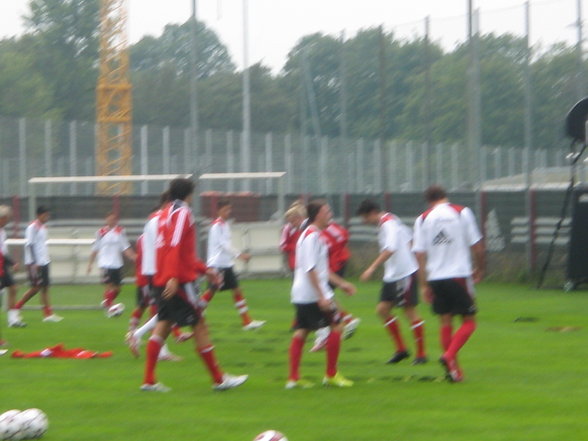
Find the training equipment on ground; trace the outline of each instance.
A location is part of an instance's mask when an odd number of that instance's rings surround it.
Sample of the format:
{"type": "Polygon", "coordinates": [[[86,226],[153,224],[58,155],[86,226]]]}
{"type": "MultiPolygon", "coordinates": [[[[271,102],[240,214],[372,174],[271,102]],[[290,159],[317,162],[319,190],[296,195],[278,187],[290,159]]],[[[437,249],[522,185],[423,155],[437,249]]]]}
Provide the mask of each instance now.
{"type": "Polygon", "coordinates": [[[255,437],[253,441],[288,441],[285,435],[277,431],[273,430],[269,430],[261,433],[255,437]]]}
{"type": "Polygon", "coordinates": [[[22,420],[18,417],[21,413],[20,410],[14,409],[13,410],[9,410],[0,415],[0,440],[4,441],[13,440],[22,440],[22,420]]]}
{"type": "Polygon", "coordinates": [[[42,437],[46,432],[48,428],[48,419],[46,414],[41,410],[37,408],[30,408],[20,413],[19,418],[22,424],[22,431],[23,439],[37,439],[42,437]]]}

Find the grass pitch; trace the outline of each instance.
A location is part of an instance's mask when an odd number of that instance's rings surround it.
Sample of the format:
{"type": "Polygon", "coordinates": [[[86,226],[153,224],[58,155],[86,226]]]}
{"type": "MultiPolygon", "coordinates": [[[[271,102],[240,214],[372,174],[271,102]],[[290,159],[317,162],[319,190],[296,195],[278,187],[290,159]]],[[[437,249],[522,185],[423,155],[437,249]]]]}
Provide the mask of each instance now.
{"type": "MultiPolygon", "coordinates": [[[[478,329],[459,357],[467,378],[463,384],[445,383],[439,363],[438,326],[427,305],[421,305],[420,311],[427,321],[426,337],[430,363],[413,368],[408,361],[393,366],[384,364],[393,352],[392,343],[373,312],[379,289],[379,282],[360,284],[357,296],[349,298],[338,295],[344,305],[363,321],[355,336],[343,343],[339,370],[357,383],[350,389],[326,389],[318,385],[324,373],[325,353],[303,354],[302,375],[318,384],[310,390],[284,390],[292,310],[288,302],[289,280],[242,281],[253,318],[269,320],[265,328],[252,332],[243,332],[228,293],[217,294],[206,314],[221,367],[232,374],[248,373],[251,379],[239,390],[212,392],[209,377],[191,345],[170,343],[171,350],[186,358],[180,363],[162,362],[158,368],[159,380],[173,389],[169,394],[139,392],[145,358],[133,359],[123,342],[134,300],[134,288],[126,286],[121,296],[127,308],[122,318],[107,320],[101,311],[62,311],[63,323],[42,323],[40,311],[24,310],[27,329],[7,329],[2,315],[2,332],[13,350],[35,351],[58,343],[98,351],[114,351],[113,358],[78,360],[0,358],[0,409],[39,407],[49,415],[50,427],[44,438],[48,441],[196,441],[250,441],[263,430],[274,429],[284,432],[290,441],[341,441],[374,440],[431,441],[512,440],[521,441],[588,440],[588,384],[586,351],[588,296],[586,292],[537,291],[527,287],[502,284],[483,284],[478,287],[478,329]]],[[[99,286],[57,286],[51,291],[56,304],[98,303],[102,294],[99,286]]],[[[402,330],[411,349],[414,343],[406,322],[402,316],[402,330]]]]}

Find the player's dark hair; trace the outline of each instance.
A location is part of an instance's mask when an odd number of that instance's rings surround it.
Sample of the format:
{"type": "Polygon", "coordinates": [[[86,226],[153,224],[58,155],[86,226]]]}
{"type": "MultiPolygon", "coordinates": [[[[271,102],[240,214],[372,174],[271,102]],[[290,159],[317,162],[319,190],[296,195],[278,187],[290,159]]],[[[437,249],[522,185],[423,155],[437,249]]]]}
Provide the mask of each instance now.
{"type": "Polygon", "coordinates": [[[170,200],[185,200],[189,195],[193,193],[195,188],[194,183],[192,180],[184,178],[176,178],[170,182],[168,191],[170,200]]]}
{"type": "Polygon", "coordinates": [[[424,195],[425,200],[430,203],[438,201],[446,198],[447,194],[445,190],[442,186],[438,185],[431,185],[425,190],[424,195]]]}
{"type": "Polygon", "coordinates": [[[38,208],[37,206],[36,212],[37,216],[50,212],[49,208],[45,206],[41,205],[38,208]]]}
{"type": "Polygon", "coordinates": [[[364,199],[360,204],[356,212],[357,216],[367,215],[373,212],[380,212],[381,209],[379,204],[376,202],[370,199],[364,199]]]}
{"type": "Polygon", "coordinates": [[[231,201],[227,198],[222,198],[217,201],[217,210],[219,210],[223,208],[224,207],[231,205],[231,201]]]}
{"type": "Polygon", "coordinates": [[[321,199],[317,199],[317,200],[310,201],[308,205],[307,206],[308,222],[309,224],[314,222],[320,210],[323,206],[327,204],[326,200],[321,199]]]}
{"type": "Polygon", "coordinates": [[[161,193],[159,201],[159,206],[162,207],[168,202],[170,202],[170,191],[168,190],[166,190],[162,193],[161,193]]]}

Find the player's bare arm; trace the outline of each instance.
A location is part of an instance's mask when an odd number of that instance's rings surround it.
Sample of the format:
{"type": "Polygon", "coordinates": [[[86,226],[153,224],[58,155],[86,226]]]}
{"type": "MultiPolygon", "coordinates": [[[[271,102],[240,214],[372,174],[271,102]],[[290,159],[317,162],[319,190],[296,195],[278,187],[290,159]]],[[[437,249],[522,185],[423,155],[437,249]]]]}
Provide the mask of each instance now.
{"type": "Polygon", "coordinates": [[[89,260],[87,268],[87,274],[90,274],[94,262],[97,255],[97,251],[92,251],[89,257],[89,260]]]}
{"type": "Polygon", "coordinates": [[[381,265],[393,255],[393,252],[387,250],[383,250],[378,256],[364,272],[360,276],[360,280],[364,282],[370,279],[379,266],[381,265]]]}
{"type": "Polygon", "coordinates": [[[128,259],[133,262],[135,262],[137,257],[136,252],[130,247],[123,251],[124,256],[128,259]]]}
{"type": "Polygon", "coordinates": [[[179,283],[177,278],[173,277],[175,278],[170,278],[167,282],[163,292],[163,297],[167,299],[173,297],[177,292],[179,287],[179,283]]]}
{"type": "Polygon", "coordinates": [[[431,289],[427,281],[426,265],[427,261],[426,257],[426,253],[422,252],[416,252],[415,254],[417,261],[419,265],[418,276],[419,285],[421,289],[423,299],[428,303],[432,303],[432,294],[431,289]]]}
{"type": "Polygon", "coordinates": [[[356,287],[351,283],[342,278],[335,273],[331,272],[329,274],[329,281],[349,295],[354,295],[356,292],[356,287]]]}
{"type": "Polygon", "coordinates": [[[476,284],[483,280],[485,273],[485,248],[482,240],[481,240],[475,244],[471,248],[472,254],[474,262],[473,276],[473,280],[476,284]]]}

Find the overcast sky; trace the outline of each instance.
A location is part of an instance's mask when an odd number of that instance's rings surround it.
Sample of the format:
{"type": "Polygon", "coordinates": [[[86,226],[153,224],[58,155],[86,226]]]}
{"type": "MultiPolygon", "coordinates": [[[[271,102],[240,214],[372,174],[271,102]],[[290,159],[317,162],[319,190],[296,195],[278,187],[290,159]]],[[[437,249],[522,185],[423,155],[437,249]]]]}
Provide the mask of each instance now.
{"type": "MultiPolygon", "coordinates": [[[[409,38],[423,34],[425,17],[431,17],[431,37],[448,48],[465,38],[467,30],[465,17],[467,13],[467,0],[247,0],[249,4],[249,65],[260,61],[277,71],[281,69],[290,50],[302,36],[316,32],[351,37],[360,29],[383,25],[387,31],[394,31],[398,36],[409,38]]],[[[584,15],[588,15],[588,0],[535,0],[531,0],[531,37],[535,45],[547,46],[556,41],[574,42],[577,37],[577,5],[580,1],[584,15]]],[[[190,17],[192,0],[127,0],[129,7],[129,32],[131,42],[136,42],[144,35],[159,36],[167,23],[184,23],[190,17]]],[[[198,19],[205,22],[207,26],[215,30],[229,50],[233,59],[239,66],[243,65],[243,0],[198,0],[198,19]]],[[[474,7],[481,11],[480,27],[482,32],[511,32],[524,35],[524,0],[474,0],[474,7]]],[[[27,13],[29,0],[0,0],[0,38],[18,35],[24,31],[21,17],[27,13]]]]}

